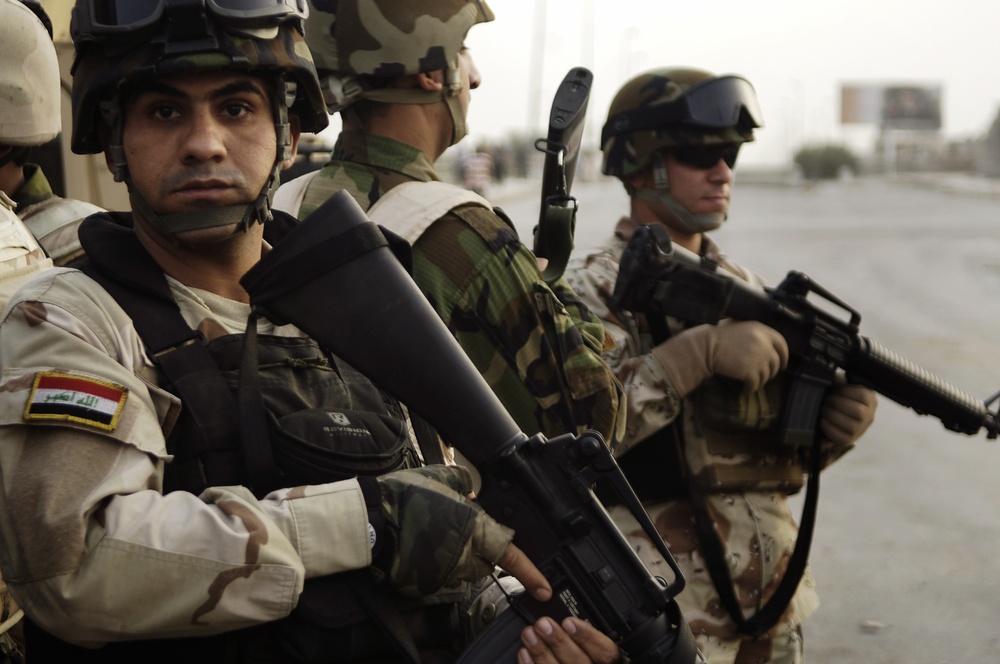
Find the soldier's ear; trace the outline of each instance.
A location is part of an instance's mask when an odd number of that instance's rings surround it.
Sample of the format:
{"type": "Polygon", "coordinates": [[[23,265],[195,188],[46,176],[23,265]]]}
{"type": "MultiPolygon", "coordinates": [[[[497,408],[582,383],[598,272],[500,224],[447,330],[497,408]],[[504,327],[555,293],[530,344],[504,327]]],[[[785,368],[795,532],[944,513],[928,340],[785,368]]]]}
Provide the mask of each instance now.
{"type": "Polygon", "coordinates": [[[422,89],[432,91],[441,91],[443,88],[443,72],[439,70],[438,71],[427,73],[420,73],[416,75],[418,85],[422,89]]]}

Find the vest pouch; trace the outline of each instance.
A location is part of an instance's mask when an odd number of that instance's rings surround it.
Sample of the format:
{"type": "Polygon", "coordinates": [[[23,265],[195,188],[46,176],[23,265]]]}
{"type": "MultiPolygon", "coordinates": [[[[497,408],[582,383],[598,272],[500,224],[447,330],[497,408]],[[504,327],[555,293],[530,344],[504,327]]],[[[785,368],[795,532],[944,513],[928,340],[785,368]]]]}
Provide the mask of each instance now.
{"type": "Polygon", "coordinates": [[[380,413],[333,408],[311,408],[279,417],[267,413],[275,462],[284,475],[283,482],[286,486],[321,484],[349,479],[358,476],[379,476],[393,471],[416,466],[413,451],[408,441],[404,423],[397,418],[380,413]]]}
{"type": "Polygon", "coordinates": [[[706,492],[713,493],[732,491],[778,491],[793,493],[801,489],[804,479],[801,461],[795,448],[781,443],[779,437],[780,418],[787,384],[786,375],[781,373],[756,392],[746,394],[741,383],[713,378],[706,381],[688,397],[691,408],[685,416],[685,453],[692,472],[706,492]]]}
{"type": "Polygon", "coordinates": [[[414,601],[377,587],[366,570],[351,572],[307,580],[297,606],[290,616],[274,624],[272,635],[293,661],[309,664],[331,664],[337,662],[394,663],[403,662],[394,642],[378,623],[385,614],[373,615],[370,609],[370,598],[377,594],[380,598],[380,604],[389,606],[397,622],[409,635],[425,661],[450,661],[454,658],[456,643],[461,639],[457,603],[468,595],[464,588],[459,597],[443,596],[444,603],[426,605],[434,596],[414,601]],[[359,592],[369,599],[363,606],[358,599],[359,592]]]}

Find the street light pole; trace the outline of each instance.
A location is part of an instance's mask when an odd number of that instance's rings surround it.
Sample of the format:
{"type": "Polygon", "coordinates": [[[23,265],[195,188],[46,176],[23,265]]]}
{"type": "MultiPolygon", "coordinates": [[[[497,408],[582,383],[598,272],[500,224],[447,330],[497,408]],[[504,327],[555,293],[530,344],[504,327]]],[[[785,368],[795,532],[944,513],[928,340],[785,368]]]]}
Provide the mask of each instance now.
{"type": "Polygon", "coordinates": [[[539,120],[542,111],[541,100],[542,77],[544,72],[544,58],[547,12],[547,0],[535,0],[535,6],[534,33],[532,45],[532,55],[529,65],[530,74],[526,128],[532,134],[537,133],[539,126],[539,120]]]}

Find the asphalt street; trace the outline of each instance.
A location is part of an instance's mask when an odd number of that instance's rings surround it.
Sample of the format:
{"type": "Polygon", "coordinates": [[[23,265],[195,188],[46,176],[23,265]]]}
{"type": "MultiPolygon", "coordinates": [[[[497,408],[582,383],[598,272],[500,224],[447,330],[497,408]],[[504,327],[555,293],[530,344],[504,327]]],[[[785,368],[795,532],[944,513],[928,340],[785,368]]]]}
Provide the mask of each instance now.
{"type": "MultiPolygon", "coordinates": [[[[1000,447],[983,434],[968,436],[947,431],[936,419],[918,414],[882,397],[875,423],[853,452],[824,472],[811,563],[823,604],[805,626],[806,660],[813,663],[927,664],[949,662],[1000,663],[1000,447]]],[[[776,285],[789,270],[800,270],[862,314],[860,332],[982,401],[1000,389],[1000,183],[932,175],[921,179],[862,179],[813,185],[737,183],[729,221],[715,236],[730,255],[776,285]]],[[[617,181],[577,182],[573,190],[580,203],[576,246],[582,250],[606,238],[615,220],[627,211],[627,199],[617,181]]],[[[531,183],[505,184],[495,191],[496,201],[509,213],[528,242],[538,214],[538,189],[531,183]]]]}

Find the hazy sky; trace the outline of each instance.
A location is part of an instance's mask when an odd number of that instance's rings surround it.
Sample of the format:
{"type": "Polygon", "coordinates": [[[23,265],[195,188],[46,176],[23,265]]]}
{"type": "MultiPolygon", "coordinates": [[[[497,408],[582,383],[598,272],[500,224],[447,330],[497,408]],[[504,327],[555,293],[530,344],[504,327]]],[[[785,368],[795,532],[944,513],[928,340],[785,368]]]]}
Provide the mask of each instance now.
{"type": "Polygon", "coordinates": [[[540,136],[556,86],[569,69],[582,64],[594,72],[594,85],[589,106],[587,139],[595,145],[612,96],[629,77],[657,66],[684,65],[746,76],[756,87],[766,125],[758,134],[758,142],[741,153],[741,162],[777,163],[787,159],[792,147],[807,141],[837,140],[866,146],[875,132],[870,126],[839,124],[840,83],[941,85],[944,133],[951,138],[978,137],[987,131],[1000,106],[1000,6],[981,0],[952,0],[945,2],[886,0],[843,0],[833,3],[804,0],[665,0],[488,0],[497,20],[473,27],[467,42],[483,77],[483,86],[474,92],[470,117],[471,141],[527,130],[540,136]],[[544,53],[538,63],[539,14],[545,8],[544,53]]]}

